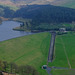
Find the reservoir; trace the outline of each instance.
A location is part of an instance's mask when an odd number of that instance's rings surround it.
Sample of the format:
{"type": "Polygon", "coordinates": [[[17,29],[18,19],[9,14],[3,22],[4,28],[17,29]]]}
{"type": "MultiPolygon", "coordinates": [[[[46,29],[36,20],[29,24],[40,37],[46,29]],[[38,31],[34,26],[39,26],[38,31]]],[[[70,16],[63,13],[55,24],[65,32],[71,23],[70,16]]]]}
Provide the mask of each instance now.
{"type": "Polygon", "coordinates": [[[12,21],[3,21],[1,25],[0,23],[0,41],[2,41],[14,38],[23,36],[33,34],[31,32],[19,31],[14,31],[13,28],[20,26],[21,23],[20,22],[12,21]]]}

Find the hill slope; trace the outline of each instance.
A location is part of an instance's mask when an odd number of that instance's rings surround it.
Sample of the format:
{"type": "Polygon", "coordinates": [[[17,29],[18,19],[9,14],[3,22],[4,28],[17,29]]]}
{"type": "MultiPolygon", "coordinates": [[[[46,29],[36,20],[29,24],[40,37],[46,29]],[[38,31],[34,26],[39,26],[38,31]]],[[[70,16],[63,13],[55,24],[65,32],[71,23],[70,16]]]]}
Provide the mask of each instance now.
{"type": "Polygon", "coordinates": [[[50,2],[56,1],[54,0],[0,0],[0,4],[3,4],[8,5],[6,4],[18,6],[23,5],[25,5],[30,4],[28,5],[35,4],[50,4],[50,2]]]}
{"type": "Polygon", "coordinates": [[[1,42],[0,43],[0,59],[6,61],[10,62],[14,62],[18,64],[19,65],[31,65],[35,67],[40,73],[39,75],[47,75],[46,71],[41,69],[41,66],[47,63],[48,51],[49,51],[50,37],[50,33],[37,33],[39,34],[30,35],[26,36],[13,39],[1,42]]]}
{"type": "Polygon", "coordinates": [[[73,8],[75,8],[75,0],[0,0],[0,4],[3,5],[8,5],[12,6],[10,5],[15,6],[27,5],[40,4],[38,5],[45,4],[50,4],[59,6],[63,6],[73,8]]]}
{"type": "Polygon", "coordinates": [[[53,2],[50,3],[53,5],[62,6],[66,7],[75,8],[75,0],[57,0],[53,2]]]}

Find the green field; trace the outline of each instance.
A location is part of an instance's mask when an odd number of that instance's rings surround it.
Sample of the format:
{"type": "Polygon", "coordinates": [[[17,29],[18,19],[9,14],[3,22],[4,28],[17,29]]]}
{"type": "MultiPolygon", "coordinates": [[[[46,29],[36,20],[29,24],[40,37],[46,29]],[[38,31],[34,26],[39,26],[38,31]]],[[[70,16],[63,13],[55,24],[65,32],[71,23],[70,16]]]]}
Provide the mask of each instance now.
{"type": "MultiPolygon", "coordinates": [[[[48,75],[46,71],[41,69],[41,66],[47,64],[48,52],[49,52],[50,40],[51,36],[50,33],[46,33],[46,32],[44,33],[39,33],[31,35],[26,36],[13,39],[1,42],[0,43],[0,58],[1,60],[5,60],[9,62],[14,62],[18,64],[19,65],[31,65],[33,66],[39,71],[40,75],[48,75]]],[[[74,45],[75,41],[75,34],[73,33],[69,33],[67,34],[61,35],[57,35],[56,37],[55,46],[54,59],[52,63],[49,63],[49,66],[61,67],[65,67],[70,68],[70,65],[72,69],[74,69],[75,67],[75,43],[74,45]]],[[[75,74],[75,70],[62,70],[56,69],[52,69],[52,75],[73,75],[75,74]]]]}
{"type": "Polygon", "coordinates": [[[63,70],[59,69],[53,69],[52,72],[53,75],[74,75],[75,74],[75,70],[71,70],[74,69],[75,69],[75,33],[70,33],[62,35],[57,35],[56,38],[55,46],[54,59],[52,63],[49,63],[49,66],[62,67],[72,69],[70,70],[65,70],[61,69],[63,70]]]}
{"type": "Polygon", "coordinates": [[[1,42],[0,43],[0,59],[6,61],[10,62],[14,62],[18,64],[19,65],[31,65],[35,67],[40,73],[40,75],[47,75],[47,72],[46,71],[41,69],[42,65],[47,64],[48,53],[49,49],[50,41],[50,33],[45,33],[47,32],[43,33],[39,33],[31,35],[26,36],[13,39],[1,42]]]}
{"type": "Polygon", "coordinates": [[[50,66],[56,66],[56,67],[67,67],[70,68],[71,65],[71,68],[75,68],[75,34],[74,33],[73,34],[68,33],[68,34],[64,34],[64,35],[58,35],[56,36],[56,42],[55,42],[55,55],[54,55],[54,59],[52,63],[49,64],[50,66]],[[68,63],[69,62],[69,64],[68,63]],[[70,64],[70,65],[69,65],[70,64]]]}
{"type": "Polygon", "coordinates": [[[53,69],[52,71],[52,75],[75,75],[75,70],[61,70],[53,69]]]}
{"type": "Polygon", "coordinates": [[[59,6],[62,6],[72,8],[74,8],[75,10],[75,0],[65,0],[68,2],[64,2],[64,3],[59,6]]]}
{"type": "Polygon", "coordinates": [[[15,11],[19,9],[18,7],[9,5],[1,4],[0,2],[0,6],[1,5],[5,7],[9,7],[10,9],[15,11]]]}
{"type": "Polygon", "coordinates": [[[75,10],[75,0],[60,0],[56,2],[55,5],[66,7],[70,8],[74,8],[75,10]]]}

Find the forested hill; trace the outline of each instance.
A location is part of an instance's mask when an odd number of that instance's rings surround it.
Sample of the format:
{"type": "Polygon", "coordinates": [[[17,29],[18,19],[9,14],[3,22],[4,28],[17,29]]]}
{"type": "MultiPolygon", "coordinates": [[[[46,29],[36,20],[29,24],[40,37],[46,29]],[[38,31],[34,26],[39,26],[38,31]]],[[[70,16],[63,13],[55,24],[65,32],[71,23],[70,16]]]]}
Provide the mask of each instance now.
{"type": "Polygon", "coordinates": [[[43,22],[52,23],[58,23],[67,22],[72,23],[70,22],[75,21],[75,9],[61,7],[49,5],[29,5],[16,11],[16,14],[15,12],[14,17],[18,17],[29,18],[33,19],[34,22],[39,23],[43,22]]]}
{"type": "Polygon", "coordinates": [[[42,25],[43,23],[47,25],[48,23],[49,25],[47,26],[48,28],[50,24],[51,24],[55,25],[53,24],[67,23],[71,23],[75,21],[75,9],[68,8],[56,6],[50,5],[28,5],[26,6],[25,6],[21,8],[16,11],[14,11],[7,7],[2,7],[0,8],[1,12],[0,10],[0,16],[2,16],[8,18],[22,18],[27,19],[25,18],[30,19],[32,19],[31,25],[33,25],[30,27],[34,27],[34,28],[38,26],[38,25],[42,27],[41,23],[42,25]]]}
{"type": "Polygon", "coordinates": [[[0,17],[2,17],[11,18],[14,14],[15,12],[8,7],[5,7],[0,5],[0,17]]]}
{"type": "Polygon", "coordinates": [[[12,18],[19,17],[32,19],[35,23],[36,21],[36,25],[38,23],[61,23],[65,22],[72,23],[70,22],[75,21],[75,9],[68,8],[56,6],[48,5],[28,5],[26,6],[25,6],[16,11],[14,11],[7,7],[0,6],[0,16],[2,16],[8,18],[12,18]]]}
{"type": "Polygon", "coordinates": [[[50,4],[54,5],[66,7],[73,8],[75,9],[75,0],[57,0],[53,2],[50,4]]]}

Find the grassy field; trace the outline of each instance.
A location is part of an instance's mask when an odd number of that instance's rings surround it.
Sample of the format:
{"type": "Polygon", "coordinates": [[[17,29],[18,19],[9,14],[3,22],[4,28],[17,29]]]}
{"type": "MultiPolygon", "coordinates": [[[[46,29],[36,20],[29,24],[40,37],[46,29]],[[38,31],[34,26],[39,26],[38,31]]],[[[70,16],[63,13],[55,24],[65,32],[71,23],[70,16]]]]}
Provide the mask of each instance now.
{"type": "Polygon", "coordinates": [[[0,2],[0,6],[1,5],[5,7],[9,7],[10,9],[15,11],[19,9],[19,8],[15,6],[9,5],[1,4],[0,2]]]}
{"type": "Polygon", "coordinates": [[[68,68],[71,68],[71,70],[66,70],[54,69],[52,70],[52,74],[55,75],[74,75],[75,74],[75,70],[72,69],[75,69],[75,33],[70,33],[62,35],[57,35],[56,37],[55,48],[54,59],[52,63],[49,63],[49,66],[62,67],[66,68],[64,67],[68,68]]]}
{"type": "Polygon", "coordinates": [[[75,75],[75,70],[61,70],[53,69],[52,71],[52,75],[75,75]]]}
{"type": "Polygon", "coordinates": [[[62,67],[66,67],[70,68],[71,65],[71,68],[75,68],[75,63],[74,65],[75,61],[75,34],[73,33],[74,34],[67,33],[69,34],[61,35],[57,35],[56,37],[55,50],[54,61],[51,63],[48,64],[51,66],[62,67]],[[70,65],[69,66],[69,64],[70,64],[70,65]]]}
{"type": "Polygon", "coordinates": [[[75,0],[65,0],[68,2],[64,2],[64,3],[59,6],[62,6],[72,8],[74,8],[75,10],[75,0]]]}
{"type": "Polygon", "coordinates": [[[10,62],[14,62],[18,64],[19,65],[31,65],[35,67],[40,73],[40,75],[47,75],[46,71],[41,69],[42,65],[47,64],[47,60],[49,48],[50,42],[50,33],[45,33],[47,32],[43,33],[39,33],[31,35],[26,36],[13,39],[1,42],[0,43],[0,59],[6,61],[10,62]]]}
{"type": "Polygon", "coordinates": [[[55,5],[66,7],[73,8],[75,9],[75,0],[59,0],[55,2],[54,5],[55,5]]]}

